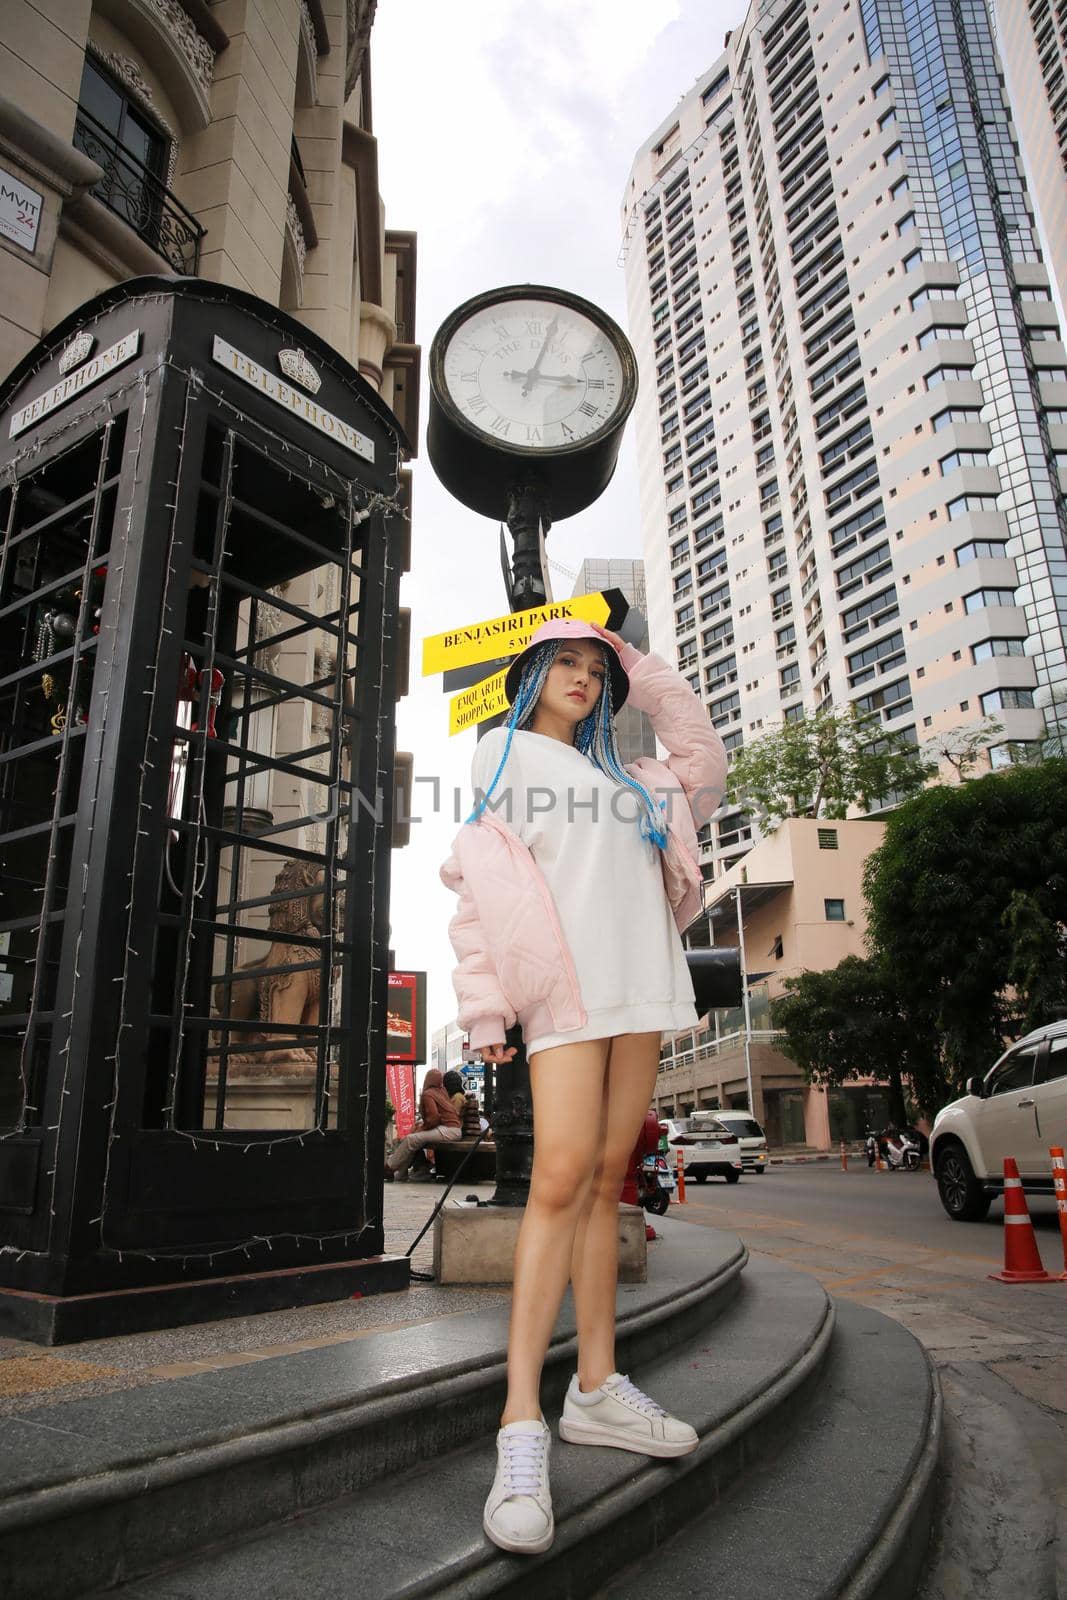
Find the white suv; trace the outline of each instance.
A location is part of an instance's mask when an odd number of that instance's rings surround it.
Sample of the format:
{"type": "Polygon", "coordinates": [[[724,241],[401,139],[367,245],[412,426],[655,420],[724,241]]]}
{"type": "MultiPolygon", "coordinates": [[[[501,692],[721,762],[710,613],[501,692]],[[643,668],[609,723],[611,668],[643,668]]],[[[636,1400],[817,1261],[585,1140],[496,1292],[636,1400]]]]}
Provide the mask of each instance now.
{"type": "Polygon", "coordinates": [[[739,1141],[735,1134],[726,1130],[717,1120],[716,1114],[697,1112],[688,1117],[677,1119],[661,1118],[667,1127],[672,1160],[676,1160],[675,1149],[682,1149],[685,1176],[704,1184],[709,1176],[722,1176],[729,1184],[738,1182],[742,1174],[743,1166],[739,1141]]]}
{"type": "Polygon", "coordinates": [[[766,1170],[769,1160],[767,1140],[764,1130],[749,1112],[740,1110],[718,1110],[713,1114],[719,1123],[738,1137],[744,1172],[760,1174],[766,1170]]]}
{"type": "Polygon", "coordinates": [[[1049,1147],[1067,1145],[1067,1021],[1059,1021],[1034,1031],[1010,1047],[983,1078],[969,1078],[965,1096],[942,1109],[935,1119],[930,1140],[930,1157],[942,1204],[953,1220],[982,1220],[994,1198],[1003,1192],[1003,1158],[1014,1157],[1027,1193],[1053,1193],[1049,1147]]]}

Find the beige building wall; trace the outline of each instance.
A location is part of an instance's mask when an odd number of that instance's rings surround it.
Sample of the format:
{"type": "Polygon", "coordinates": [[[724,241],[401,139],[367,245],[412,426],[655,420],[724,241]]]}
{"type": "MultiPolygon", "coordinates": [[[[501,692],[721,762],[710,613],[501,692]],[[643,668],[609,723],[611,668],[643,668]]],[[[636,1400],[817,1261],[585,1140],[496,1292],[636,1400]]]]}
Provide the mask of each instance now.
{"type": "MultiPolygon", "coordinates": [[[[0,167],[17,184],[42,196],[40,225],[31,248],[0,231],[6,292],[0,314],[0,372],[7,372],[44,332],[93,294],[132,275],[186,270],[246,290],[290,313],[336,347],[391,404],[413,439],[418,397],[414,329],[415,241],[411,233],[391,233],[385,228],[371,115],[369,37],[376,0],[96,0],[8,0],[0,11],[0,167]],[[95,193],[108,164],[78,108],[86,55],[114,80],[133,108],[164,141],[163,199],[154,194],[139,229],[95,193]],[[203,232],[196,249],[176,254],[169,218],[203,232]]],[[[137,183],[132,167],[121,166],[123,180],[137,183]]]]}
{"type": "MultiPolygon", "coordinates": [[[[785,821],[704,891],[714,945],[738,946],[737,894],[740,890],[745,966],[752,988],[752,1030],[749,1049],[753,1112],[775,1144],[804,1143],[817,1150],[830,1148],[829,1098],[823,1089],[807,1086],[797,1065],[780,1051],[769,1017],[769,1004],[784,993],[784,978],[832,968],[849,955],[864,956],[867,920],[862,885],[865,860],[882,842],[886,826],[877,820],[830,821],[796,818],[785,821]],[[794,1101],[793,1115],[783,1115],[782,1096],[794,1101]]],[[[741,1011],[704,1018],[696,1033],[678,1034],[663,1048],[656,1092],[660,1114],[681,1114],[700,1107],[749,1105],[743,1033],[746,1021],[741,1011]]]]}
{"type": "Polygon", "coordinates": [[[1022,151],[1046,244],[1048,265],[1056,286],[1061,318],[1067,307],[1067,12],[1051,0],[991,0],[991,8],[1022,144],[1022,151]]]}

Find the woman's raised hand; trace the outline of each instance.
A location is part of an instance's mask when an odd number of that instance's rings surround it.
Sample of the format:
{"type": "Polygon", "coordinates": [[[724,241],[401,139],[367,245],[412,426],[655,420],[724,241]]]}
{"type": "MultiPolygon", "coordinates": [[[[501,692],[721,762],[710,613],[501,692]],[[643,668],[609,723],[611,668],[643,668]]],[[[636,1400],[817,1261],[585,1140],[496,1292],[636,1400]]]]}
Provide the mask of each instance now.
{"type": "Polygon", "coordinates": [[[516,1054],[516,1047],[508,1047],[501,1043],[481,1047],[480,1052],[483,1062],[498,1065],[503,1065],[510,1061],[516,1054]]]}
{"type": "Polygon", "coordinates": [[[618,653],[624,648],[625,642],[619,635],[594,622],[589,625],[596,633],[607,641],[618,653]]]}

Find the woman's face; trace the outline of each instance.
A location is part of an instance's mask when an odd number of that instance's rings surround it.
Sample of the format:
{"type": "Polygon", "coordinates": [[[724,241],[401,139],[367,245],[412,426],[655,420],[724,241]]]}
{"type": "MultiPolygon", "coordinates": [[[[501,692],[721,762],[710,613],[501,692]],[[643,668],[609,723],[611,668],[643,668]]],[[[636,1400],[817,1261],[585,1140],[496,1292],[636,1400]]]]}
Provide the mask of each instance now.
{"type": "Polygon", "coordinates": [[[537,708],[575,726],[592,712],[602,694],[607,671],[602,647],[591,641],[576,641],[562,646],[547,675],[537,708]]]}

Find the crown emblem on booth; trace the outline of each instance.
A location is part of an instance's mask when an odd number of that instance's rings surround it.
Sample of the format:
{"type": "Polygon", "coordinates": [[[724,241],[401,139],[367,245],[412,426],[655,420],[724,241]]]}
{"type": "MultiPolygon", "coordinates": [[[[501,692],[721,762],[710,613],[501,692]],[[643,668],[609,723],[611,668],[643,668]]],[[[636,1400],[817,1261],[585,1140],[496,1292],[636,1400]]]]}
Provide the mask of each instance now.
{"type": "Polygon", "coordinates": [[[67,345],[60,356],[58,365],[61,373],[66,374],[74,367],[79,365],[89,357],[95,345],[95,338],[85,330],[75,336],[67,345]]]}
{"type": "Polygon", "coordinates": [[[284,348],[278,354],[278,363],[284,375],[313,394],[317,393],[321,386],[321,377],[309,361],[302,350],[295,348],[284,348]]]}

